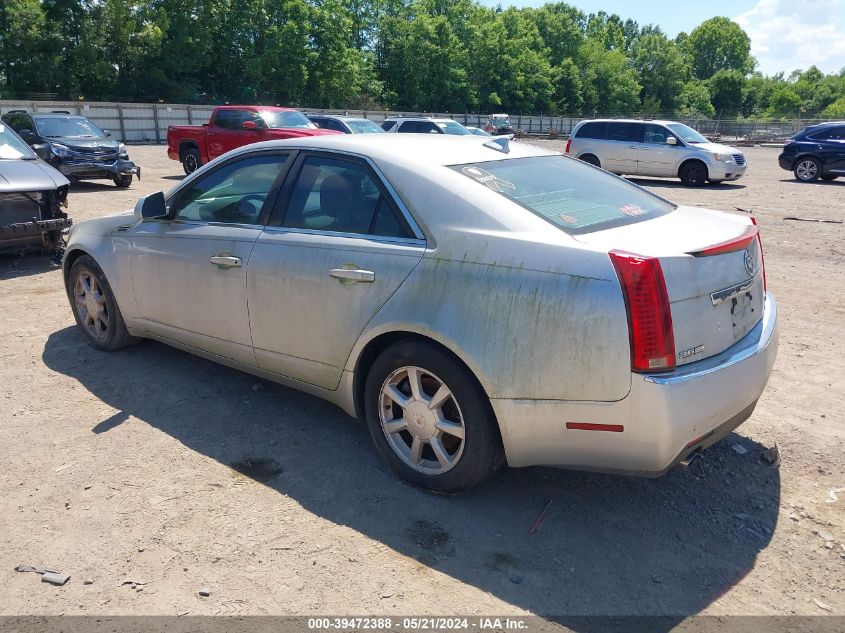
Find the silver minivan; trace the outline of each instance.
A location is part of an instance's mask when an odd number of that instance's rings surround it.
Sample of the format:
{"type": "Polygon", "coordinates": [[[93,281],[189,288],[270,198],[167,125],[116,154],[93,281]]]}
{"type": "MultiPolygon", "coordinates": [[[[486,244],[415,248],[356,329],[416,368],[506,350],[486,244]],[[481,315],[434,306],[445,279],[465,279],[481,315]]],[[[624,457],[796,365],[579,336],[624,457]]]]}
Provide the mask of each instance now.
{"type": "Polygon", "coordinates": [[[566,146],[566,153],[616,174],[680,178],[683,183],[689,185],[700,185],[707,181],[714,183],[741,178],[746,171],[746,158],[740,150],[711,142],[693,129],[679,122],[614,119],[600,120],[581,121],[573,130],[566,146]]]}

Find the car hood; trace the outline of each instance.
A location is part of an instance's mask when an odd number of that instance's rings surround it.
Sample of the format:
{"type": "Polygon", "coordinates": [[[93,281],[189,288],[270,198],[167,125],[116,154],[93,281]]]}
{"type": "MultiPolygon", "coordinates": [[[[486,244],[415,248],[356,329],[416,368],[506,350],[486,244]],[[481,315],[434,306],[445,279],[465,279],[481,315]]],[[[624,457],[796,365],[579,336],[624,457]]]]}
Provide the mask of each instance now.
{"type": "Polygon", "coordinates": [[[710,142],[706,143],[698,143],[691,146],[706,152],[730,154],[741,153],[741,150],[725,145],[710,142]]]}
{"type": "Polygon", "coordinates": [[[102,137],[89,139],[84,139],[72,137],[51,137],[44,140],[53,143],[59,143],[73,149],[79,149],[93,151],[101,151],[109,150],[117,152],[120,142],[114,139],[106,137],[102,137]]]}
{"type": "Polygon", "coordinates": [[[46,163],[40,160],[0,160],[0,192],[15,192],[52,190],[69,185],[69,181],[58,171],[46,163]]]}

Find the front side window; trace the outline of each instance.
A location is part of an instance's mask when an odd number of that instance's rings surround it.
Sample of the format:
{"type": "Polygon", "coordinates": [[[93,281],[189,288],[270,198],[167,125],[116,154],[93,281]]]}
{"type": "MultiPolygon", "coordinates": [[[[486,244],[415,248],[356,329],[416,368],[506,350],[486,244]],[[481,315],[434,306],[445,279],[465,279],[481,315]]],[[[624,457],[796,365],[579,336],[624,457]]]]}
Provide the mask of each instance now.
{"type": "Polygon", "coordinates": [[[561,156],[541,156],[474,163],[452,166],[453,170],[466,176],[478,186],[484,186],[540,216],[567,233],[585,233],[633,223],[670,213],[675,207],[668,202],[632,184],[572,159],[561,156]]]}
{"type": "Polygon", "coordinates": [[[225,129],[240,129],[244,121],[249,120],[254,120],[255,113],[244,110],[219,110],[215,117],[215,126],[225,129]]]}
{"type": "Polygon", "coordinates": [[[40,135],[47,138],[58,138],[62,137],[73,138],[99,138],[104,137],[104,132],[92,122],[84,117],[39,117],[35,116],[35,121],[40,135]]]}
{"type": "Polygon", "coordinates": [[[37,157],[30,147],[14,132],[6,125],[0,124],[0,159],[29,159],[34,161],[37,157]]]}
{"type": "Polygon", "coordinates": [[[287,227],[346,233],[366,234],[399,238],[412,237],[405,223],[392,203],[383,193],[363,164],[325,157],[311,156],[304,161],[291,194],[282,226],[287,227]]]}
{"type": "Polygon", "coordinates": [[[666,125],[671,131],[679,137],[686,143],[695,144],[708,143],[709,141],[703,136],[692,128],[680,123],[670,123],[666,125]]]}
{"type": "Polygon", "coordinates": [[[195,181],[179,192],[175,201],[171,206],[171,215],[175,220],[246,224],[257,224],[265,201],[271,190],[287,158],[287,155],[266,155],[246,158],[230,163],[195,181]]]}
{"type": "Polygon", "coordinates": [[[644,139],[644,143],[657,144],[666,144],[668,138],[672,135],[665,127],[653,124],[649,124],[645,126],[644,139]]]}

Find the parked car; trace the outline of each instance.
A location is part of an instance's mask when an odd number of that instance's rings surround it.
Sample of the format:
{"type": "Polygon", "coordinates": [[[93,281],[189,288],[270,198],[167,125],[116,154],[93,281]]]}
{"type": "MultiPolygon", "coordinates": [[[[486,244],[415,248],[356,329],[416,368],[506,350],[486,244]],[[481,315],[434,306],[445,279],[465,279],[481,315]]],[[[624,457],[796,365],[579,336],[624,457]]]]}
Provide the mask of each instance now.
{"type": "Polygon", "coordinates": [[[67,203],[69,181],[59,172],[38,158],[34,151],[8,125],[0,124],[0,253],[22,253],[32,251],[41,251],[53,256],[54,262],[58,263],[61,259],[63,243],[62,231],[71,225],[71,221],[62,209],[67,203]]]}
{"type": "Polygon", "coordinates": [[[392,117],[385,120],[381,126],[384,131],[391,133],[409,133],[463,135],[471,134],[468,130],[458,122],[451,119],[443,119],[424,117],[392,117]]]}
{"type": "Polygon", "coordinates": [[[316,114],[306,114],[307,118],[321,129],[333,130],[345,134],[380,133],[384,133],[384,130],[376,123],[369,119],[334,115],[316,114]]]}
{"type": "Polygon", "coordinates": [[[125,188],[130,186],[134,175],[140,177],[141,169],[129,160],[128,151],[124,143],[112,138],[109,131],[102,130],[88,118],[71,114],[66,111],[56,111],[49,113],[30,113],[24,110],[12,110],[3,115],[0,119],[19,134],[34,150],[38,156],[62,173],[71,181],[105,179],[112,180],[117,187],[125,188]]]}
{"type": "Polygon", "coordinates": [[[582,121],[574,128],[566,145],[566,152],[584,161],[617,174],[660,177],[678,177],[685,185],[702,185],[707,181],[715,183],[740,179],[746,171],[746,158],[741,150],[711,142],[691,128],[679,122],[648,120],[614,120],[582,121]]]}
{"type": "Polygon", "coordinates": [[[484,130],[493,135],[501,135],[512,134],[514,130],[508,114],[501,113],[490,115],[484,126],[484,130]]]}
{"type": "Polygon", "coordinates": [[[364,416],[378,452],[395,471],[413,483],[449,493],[475,485],[501,466],[546,465],[647,475],[660,474],[726,435],[750,415],[766,384],[777,350],[777,308],[765,285],[762,250],[756,223],[749,216],[676,205],[592,166],[531,145],[499,139],[384,134],[305,138],[251,145],[226,154],[169,191],[144,197],[131,213],[83,222],[73,228],[63,266],[67,293],[82,336],[98,350],[114,350],[148,337],[332,401],[351,415],[364,416]]]}
{"type": "Polygon", "coordinates": [[[787,141],[779,158],[779,167],[793,172],[796,179],[805,182],[812,182],[819,178],[823,180],[832,180],[845,174],[845,121],[823,123],[807,127],[787,141]]]}
{"type": "Polygon", "coordinates": [[[490,133],[480,128],[472,126],[465,126],[468,131],[472,134],[478,136],[489,137],[493,136],[490,133]]]}
{"type": "Polygon", "coordinates": [[[214,109],[208,123],[200,126],[169,126],[167,132],[168,158],[181,162],[185,173],[190,174],[213,159],[231,150],[245,145],[268,140],[339,134],[335,131],[320,129],[300,112],[289,108],[258,106],[219,106],[214,109]]]}

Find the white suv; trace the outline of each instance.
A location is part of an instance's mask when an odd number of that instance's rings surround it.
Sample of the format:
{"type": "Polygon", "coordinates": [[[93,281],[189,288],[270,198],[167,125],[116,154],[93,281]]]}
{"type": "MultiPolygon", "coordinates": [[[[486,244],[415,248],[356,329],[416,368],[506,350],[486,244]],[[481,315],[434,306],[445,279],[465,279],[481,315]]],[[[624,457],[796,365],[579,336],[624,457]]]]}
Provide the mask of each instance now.
{"type": "Polygon", "coordinates": [[[462,135],[468,135],[472,133],[459,123],[452,119],[444,118],[444,119],[424,117],[392,117],[387,119],[382,123],[382,127],[386,132],[395,133],[420,133],[462,135]]]}
{"type": "Polygon", "coordinates": [[[712,143],[692,128],[677,122],[612,119],[583,121],[574,128],[566,147],[566,153],[616,174],[665,177],[678,177],[686,185],[700,185],[707,181],[715,183],[727,180],[736,180],[744,175],[746,168],[746,158],[740,150],[728,146],[712,143]]]}

